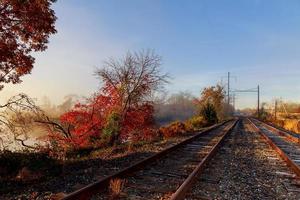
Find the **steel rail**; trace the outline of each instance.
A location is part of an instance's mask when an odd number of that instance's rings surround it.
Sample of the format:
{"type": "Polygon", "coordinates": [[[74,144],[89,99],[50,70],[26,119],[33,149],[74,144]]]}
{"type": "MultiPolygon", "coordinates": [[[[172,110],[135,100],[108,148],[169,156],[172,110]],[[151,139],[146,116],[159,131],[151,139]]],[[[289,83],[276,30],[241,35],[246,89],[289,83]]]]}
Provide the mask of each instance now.
{"type": "Polygon", "coordinates": [[[258,119],[255,118],[253,119],[261,123],[268,129],[277,133],[282,136],[286,137],[287,140],[297,143],[300,143],[300,138],[293,135],[289,131],[285,131],[278,128],[268,123],[262,121],[258,119]]]}
{"type": "Polygon", "coordinates": [[[265,140],[280,156],[286,163],[296,174],[298,176],[300,176],[300,168],[285,152],[279,147],[265,134],[253,123],[251,119],[247,118],[252,126],[265,140]]]}
{"type": "Polygon", "coordinates": [[[182,146],[191,142],[197,138],[214,130],[229,122],[233,120],[228,120],[221,123],[208,128],[193,136],[179,143],[151,156],[140,161],[109,176],[103,178],[80,189],[68,194],[62,198],[60,199],[63,200],[87,200],[91,199],[92,196],[108,188],[109,182],[111,179],[126,177],[127,175],[137,171],[142,168],[146,167],[149,164],[159,159],[169,153],[177,149],[182,146]]]}
{"type": "Polygon", "coordinates": [[[184,182],[182,183],[173,195],[172,195],[170,200],[180,200],[184,199],[186,194],[189,190],[194,182],[197,180],[198,176],[202,173],[205,168],[206,165],[212,158],[223,143],[225,139],[233,129],[239,121],[240,120],[236,120],[227,130],[223,130],[224,132],[223,136],[221,138],[213,147],[210,151],[197,166],[184,182]]]}

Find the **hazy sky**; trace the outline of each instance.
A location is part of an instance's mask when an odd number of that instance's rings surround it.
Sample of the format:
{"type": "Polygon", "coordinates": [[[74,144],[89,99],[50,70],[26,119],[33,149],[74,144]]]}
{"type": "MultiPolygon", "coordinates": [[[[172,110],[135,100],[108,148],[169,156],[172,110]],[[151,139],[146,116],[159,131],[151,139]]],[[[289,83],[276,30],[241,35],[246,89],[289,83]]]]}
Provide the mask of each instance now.
{"type": "MultiPolygon", "coordinates": [[[[236,76],[236,80],[232,79],[232,85],[234,89],[246,89],[255,87],[260,84],[262,92],[262,101],[270,100],[275,97],[282,97],[287,100],[300,101],[300,1],[295,0],[179,0],[89,0],[58,0],[53,7],[58,18],[56,25],[58,33],[51,37],[48,49],[44,52],[35,54],[36,62],[32,74],[23,78],[23,83],[15,86],[7,86],[2,93],[7,96],[20,92],[24,92],[39,99],[44,96],[49,96],[53,102],[60,103],[64,96],[69,94],[88,95],[97,90],[100,85],[99,81],[93,76],[94,68],[102,66],[103,61],[110,57],[119,57],[124,55],[128,50],[153,49],[163,57],[163,69],[173,77],[171,84],[167,86],[168,92],[189,91],[196,95],[203,87],[217,83],[229,71],[236,76]]],[[[237,107],[255,106],[256,100],[255,94],[245,94],[237,96],[237,107]]]]}

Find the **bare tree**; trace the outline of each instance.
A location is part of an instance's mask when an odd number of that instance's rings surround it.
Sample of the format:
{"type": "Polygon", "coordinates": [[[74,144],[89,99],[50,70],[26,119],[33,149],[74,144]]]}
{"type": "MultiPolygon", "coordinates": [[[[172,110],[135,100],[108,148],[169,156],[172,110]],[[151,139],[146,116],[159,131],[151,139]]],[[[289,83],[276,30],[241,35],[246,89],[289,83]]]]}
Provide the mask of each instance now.
{"type": "Polygon", "coordinates": [[[25,94],[19,94],[12,97],[8,100],[6,104],[0,106],[0,133],[2,137],[0,140],[4,143],[3,137],[8,135],[12,136],[14,140],[20,143],[23,147],[31,149],[36,149],[36,147],[25,143],[28,139],[28,133],[35,127],[40,125],[49,132],[61,133],[65,137],[67,138],[71,136],[69,132],[69,127],[65,127],[58,122],[48,116],[40,107],[36,105],[34,100],[25,94]]]}
{"type": "Polygon", "coordinates": [[[24,147],[33,149],[35,147],[25,144],[25,140],[29,139],[27,133],[30,128],[31,120],[33,119],[29,116],[29,112],[27,112],[29,109],[32,110],[32,100],[27,97],[28,96],[24,94],[20,94],[15,96],[14,96],[9,99],[6,104],[0,106],[1,110],[0,116],[1,130],[2,135],[7,134],[13,133],[9,136],[13,136],[14,140],[21,143],[24,147]]]}
{"type": "MultiPolygon", "coordinates": [[[[151,98],[154,92],[158,91],[162,89],[165,83],[168,83],[168,75],[161,72],[161,57],[155,53],[151,49],[146,51],[134,52],[135,53],[128,52],[123,59],[110,59],[104,63],[104,67],[97,69],[95,73],[97,77],[105,83],[113,87],[116,92],[117,90],[119,101],[120,99],[121,104],[119,112],[119,117],[118,121],[122,123],[125,119],[126,115],[131,108],[137,107],[145,103],[152,103],[151,98]]],[[[118,133],[115,134],[116,138],[111,139],[114,141],[118,140],[118,133]]]]}
{"type": "MultiPolygon", "coordinates": [[[[96,74],[103,82],[108,83],[114,88],[121,103],[121,107],[118,111],[119,118],[117,118],[117,122],[123,122],[129,110],[150,102],[153,93],[162,89],[164,84],[167,83],[168,75],[161,72],[161,57],[157,55],[152,51],[142,51],[137,53],[129,53],[121,60],[111,59],[105,63],[104,67],[96,71],[96,74]]],[[[21,94],[11,98],[7,103],[1,107],[3,110],[0,114],[0,124],[3,129],[2,133],[12,133],[16,141],[20,142],[24,147],[33,149],[36,148],[25,143],[25,142],[28,137],[27,134],[33,126],[39,125],[46,129],[49,134],[57,135],[60,134],[63,138],[72,139],[71,131],[73,128],[71,124],[63,124],[57,119],[48,116],[41,108],[36,105],[34,100],[25,94],[21,94]]],[[[70,99],[60,106],[64,107],[68,106],[74,103],[70,99]]],[[[117,132],[112,140],[118,141],[119,132],[118,134],[117,132]]]]}
{"type": "Polygon", "coordinates": [[[119,93],[119,94],[122,99],[122,104],[123,112],[125,112],[129,107],[149,100],[148,98],[154,93],[152,92],[162,89],[163,84],[168,82],[168,75],[161,73],[161,57],[150,50],[132,53],[128,52],[125,58],[118,60],[112,58],[105,62],[103,68],[96,69],[96,74],[102,81],[110,83],[119,93]]]}

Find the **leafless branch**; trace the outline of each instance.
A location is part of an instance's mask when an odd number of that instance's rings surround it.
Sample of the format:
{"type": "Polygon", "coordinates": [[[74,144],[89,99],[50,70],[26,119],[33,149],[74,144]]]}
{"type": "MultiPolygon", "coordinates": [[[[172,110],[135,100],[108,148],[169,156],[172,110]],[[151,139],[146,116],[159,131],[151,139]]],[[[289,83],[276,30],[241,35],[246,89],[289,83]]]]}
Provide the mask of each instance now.
{"type": "Polygon", "coordinates": [[[66,128],[63,125],[48,117],[42,109],[36,105],[34,99],[30,98],[27,94],[20,94],[10,98],[5,104],[0,106],[0,125],[3,135],[3,131],[6,134],[12,134],[15,141],[20,142],[21,145],[27,148],[34,149],[35,147],[25,144],[25,142],[28,138],[27,133],[31,131],[35,124],[42,124],[45,129],[49,130],[53,130],[54,132],[63,134],[67,138],[71,137],[70,131],[70,127],[66,128]]]}
{"type": "Polygon", "coordinates": [[[169,74],[164,74],[160,72],[161,64],[161,57],[157,55],[151,50],[132,53],[128,52],[126,56],[122,60],[111,59],[104,63],[104,68],[98,69],[97,68],[96,75],[104,81],[110,83],[113,87],[119,91],[123,104],[123,110],[126,111],[130,107],[138,104],[143,103],[150,97],[153,92],[158,90],[162,88],[165,83],[168,83],[169,74]]]}

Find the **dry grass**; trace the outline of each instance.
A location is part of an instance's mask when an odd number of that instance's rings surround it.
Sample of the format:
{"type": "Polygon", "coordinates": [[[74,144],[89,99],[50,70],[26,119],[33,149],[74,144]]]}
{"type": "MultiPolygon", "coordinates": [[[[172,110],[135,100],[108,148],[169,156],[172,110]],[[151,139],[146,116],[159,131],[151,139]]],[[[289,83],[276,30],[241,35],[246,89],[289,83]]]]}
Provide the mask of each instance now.
{"type": "Polygon", "coordinates": [[[110,195],[110,199],[113,200],[119,199],[120,197],[124,195],[122,192],[123,189],[126,181],[121,179],[112,179],[110,182],[109,189],[110,195]]]}
{"type": "Polygon", "coordinates": [[[284,120],[284,128],[291,131],[298,133],[300,133],[299,126],[299,120],[291,119],[286,119],[288,120],[284,120]]]}
{"type": "Polygon", "coordinates": [[[296,133],[300,133],[300,120],[298,119],[279,119],[275,121],[272,121],[272,123],[276,124],[276,125],[281,127],[285,129],[296,133]]]}

